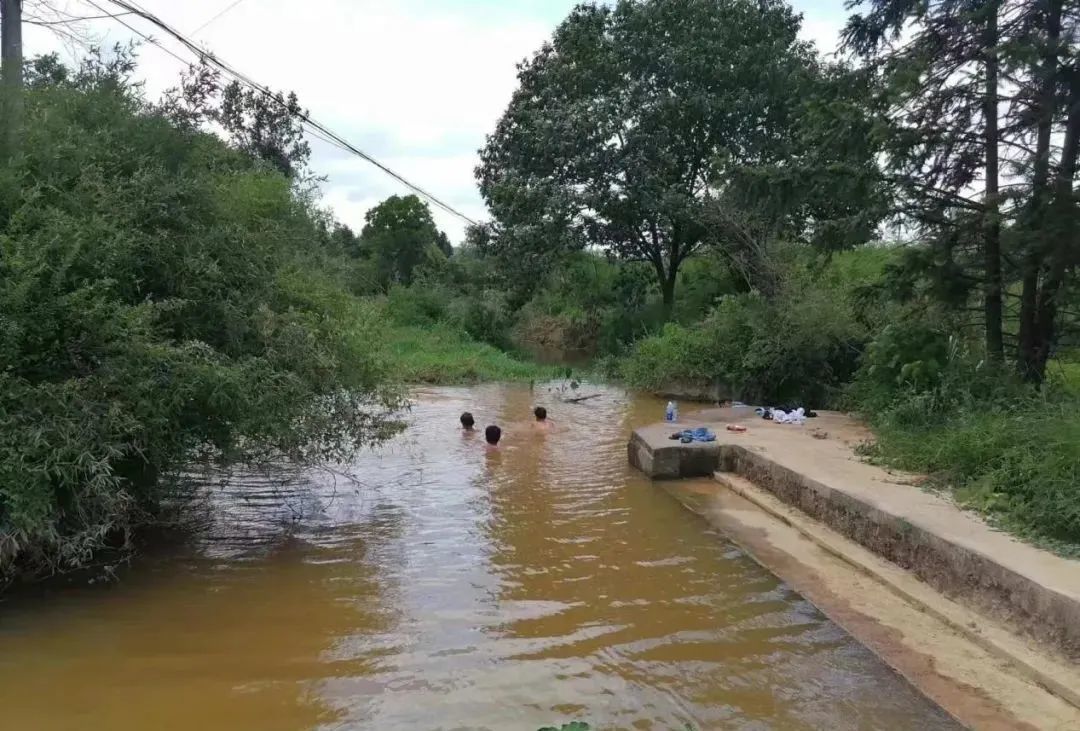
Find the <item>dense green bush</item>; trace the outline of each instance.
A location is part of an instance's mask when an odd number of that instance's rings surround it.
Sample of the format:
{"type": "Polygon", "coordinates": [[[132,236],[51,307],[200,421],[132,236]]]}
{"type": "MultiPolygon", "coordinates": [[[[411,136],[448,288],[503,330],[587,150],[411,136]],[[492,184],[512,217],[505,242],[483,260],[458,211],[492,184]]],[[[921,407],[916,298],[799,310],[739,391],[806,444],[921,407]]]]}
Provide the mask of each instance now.
{"type": "Polygon", "coordinates": [[[595,253],[579,252],[569,256],[547,275],[518,315],[514,339],[524,347],[549,352],[591,356],[620,352],[638,338],[661,325],[663,310],[654,281],[655,277],[645,264],[616,264],[595,253]]]}
{"type": "Polygon", "coordinates": [[[457,291],[451,286],[430,276],[412,286],[392,286],[386,300],[386,312],[393,322],[400,326],[449,329],[460,332],[478,341],[503,348],[509,348],[512,319],[505,293],[497,289],[485,289],[463,292],[457,291]]]}
{"type": "Polygon", "coordinates": [[[377,316],[342,287],[343,269],[327,266],[318,246],[328,238],[326,222],[283,175],[209,135],[180,128],[161,112],[146,105],[118,79],[105,83],[41,85],[26,95],[26,122],[18,155],[0,171],[0,554],[18,553],[31,566],[74,566],[108,540],[124,536],[140,516],[152,514],[160,497],[160,476],[200,453],[236,458],[272,453],[305,459],[341,457],[362,443],[388,433],[383,414],[397,399],[379,386],[385,375],[377,316]]]}
{"type": "Polygon", "coordinates": [[[624,379],[633,387],[654,390],[678,384],[720,384],[735,397],[749,401],[770,402],[799,401],[819,407],[835,402],[856,370],[864,346],[878,316],[856,316],[858,289],[879,269],[884,258],[879,252],[852,252],[835,258],[822,269],[812,268],[813,261],[793,260],[779,293],[770,299],[753,292],[724,296],[703,321],[690,325],[669,324],[660,334],[640,340],[619,367],[624,379]],[[851,261],[861,257],[872,261],[860,263],[867,276],[847,277],[846,270],[858,268],[851,261]]]}
{"type": "Polygon", "coordinates": [[[728,388],[733,396],[749,401],[773,403],[796,400],[820,407],[832,400],[856,366],[861,332],[840,312],[830,306],[829,298],[808,292],[790,301],[768,302],[754,293],[726,297],[702,323],[688,327],[670,324],[660,335],[640,341],[626,361],[622,371],[628,383],[638,388],[657,389],[677,383],[719,383],[728,388]]]}
{"type": "Polygon", "coordinates": [[[459,329],[475,340],[502,348],[509,348],[511,344],[510,335],[513,320],[505,293],[497,289],[485,289],[471,295],[459,296],[450,299],[447,307],[446,320],[448,324],[459,329]]]}
{"type": "Polygon", "coordinates": [[[487,381],[528,381],[554,378],[562,369],[541,366],[533,362],[517,358],[509,353],[486,343],[478,342],[459,330],[443,326],[429,327],[395,326],[387,334],[389,362],[396,377],[405,383],[466,384],[487,381]]]}
{"type": "Polygon", "coordinates": [[[445,287],[428,285],[405,286],[398,285],[391,288],[386,297],[386,313],[396,324],[408,326],[430,326],[445,320],[448,310],[450,293],[445,287]]]}

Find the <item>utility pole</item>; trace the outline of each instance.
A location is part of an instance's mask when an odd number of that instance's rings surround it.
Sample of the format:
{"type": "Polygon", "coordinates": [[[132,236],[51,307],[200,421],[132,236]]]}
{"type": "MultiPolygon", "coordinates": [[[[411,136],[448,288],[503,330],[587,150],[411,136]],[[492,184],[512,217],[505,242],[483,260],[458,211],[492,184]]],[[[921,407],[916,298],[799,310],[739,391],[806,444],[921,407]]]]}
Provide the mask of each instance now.
{"type": "Polygon", "coordinates": [[[0,109],[3,113],[0,123],[0,132],[4,133],[2,142],[5,153],[9,155],[15,151],[17,139],[17,130],[22,118],[23,59],[22,48],[22,8],[23,0],[0,0],[0,109]]]}

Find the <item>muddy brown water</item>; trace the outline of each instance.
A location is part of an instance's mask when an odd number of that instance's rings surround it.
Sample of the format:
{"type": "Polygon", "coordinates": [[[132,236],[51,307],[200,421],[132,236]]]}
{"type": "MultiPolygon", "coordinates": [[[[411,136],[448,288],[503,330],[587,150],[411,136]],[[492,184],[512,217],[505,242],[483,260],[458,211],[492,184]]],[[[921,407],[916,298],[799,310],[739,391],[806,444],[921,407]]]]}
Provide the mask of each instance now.
{"type": "Polygon", "coordinates": [[[577,406],[560,403],[542,387],[489,386],[418,391],[406,433],[350,465],[360,484],[325,471],[206,477],[214,522],[183,546],[142,556],[111,585],[62,586],[0,604],[0,728],[66,730],[522,729],[579,719],[603,729],[954,729],[945,715],[811,605],[626,464],[625,445],[631,427],[657,419],[663,403],[607,388],[586,388],[603,396],[577,406]],[[506,428],[505,446],[494,453],[457,431],[457,416],[466,409],[506,428]],[[549,406],[554,429],[536,434],[526,420],[535,401],[549,406]]]}

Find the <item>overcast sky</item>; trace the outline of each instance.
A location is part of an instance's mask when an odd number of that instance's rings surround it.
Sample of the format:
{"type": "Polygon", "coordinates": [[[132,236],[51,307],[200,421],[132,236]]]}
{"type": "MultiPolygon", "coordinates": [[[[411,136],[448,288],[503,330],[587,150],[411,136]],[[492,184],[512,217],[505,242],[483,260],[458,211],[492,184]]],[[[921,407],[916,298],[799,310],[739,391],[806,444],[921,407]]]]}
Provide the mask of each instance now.
{"type": "MultiPolygon", "coordinates": [[[[492,130],[516,86],[515,64],[535,51],[578,0],[243,0],[228,10],[235,0],[141,0],[142,5],[181,31],[188,33],[248,76],[275,89],[294,90],[310,114],[370,154],[476,220],[487,217],[472,174],[485,134],[492,130]],[[201,30],[197,30],[227,8],[225,13],[201,30]]],[[[329,178],[324,187],[324,201],[338,219],[359,230],[366,210],[387,196],[408,191],[380,171],[317,140],[313,140],[312,170],[329,178]]],[[[793,5],[805,15],[803,33],[824,51],[832,51],[845,18],[844,0],[794,0],[793,5]]],[[[174,84],[183,66],[159,49],[143,45],[139,72],[152,98],[174,84]]],[[[55,50],[67,53],[51,33],[28,27],[25,42],[27,56],[55,50]]],[[[112,19],[88,22],[87,29],[107,45],[133,37],[112,19]]],[[[436,220],[455,243],[462,238],[464,222],[435,208],[436,220]]],[[[84,0],[51,0],[55,5],[83,15],[101,14],[84,0]]],[[[154,35],[183,57],[188,56],[159,33],[154,35]]],[[[128,18],[132,24],[150,34],[150,26],[128,18]]],[[[93,0],[110,10],[108,0],[93,0]]]]}

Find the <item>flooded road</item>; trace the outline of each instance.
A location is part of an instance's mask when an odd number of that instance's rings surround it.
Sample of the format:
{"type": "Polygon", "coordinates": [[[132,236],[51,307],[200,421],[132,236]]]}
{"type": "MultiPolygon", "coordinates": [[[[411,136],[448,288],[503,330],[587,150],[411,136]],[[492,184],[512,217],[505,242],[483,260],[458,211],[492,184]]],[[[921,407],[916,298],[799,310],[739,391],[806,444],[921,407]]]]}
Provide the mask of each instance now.
{"type": "Polygon", "coordinates": [[[610,389],[582,405],[561,404],[543,388],[487,386],[419,391],[406,433],[350,466],[355,481],[330,471],[209,481],[212,521],[201,536],[178,548],[141,557],[115,585],[53,588],[48,595],[13,599],[0,606],[0,728],[23,730],[120,730],[479,729],[535,731],[540,726],[584,719],[597,729],[954,729],[955,724],[817,610],[627,465],[625,445],[631,427],[657,419],[663,404],[610,389]],[[459,432],[457,418],[464,409],[505,428],[504,446],[494,453],[459,432]],[[548,405],[554,430],[536,434],[528,423],[533,403],[548,405]]]}

